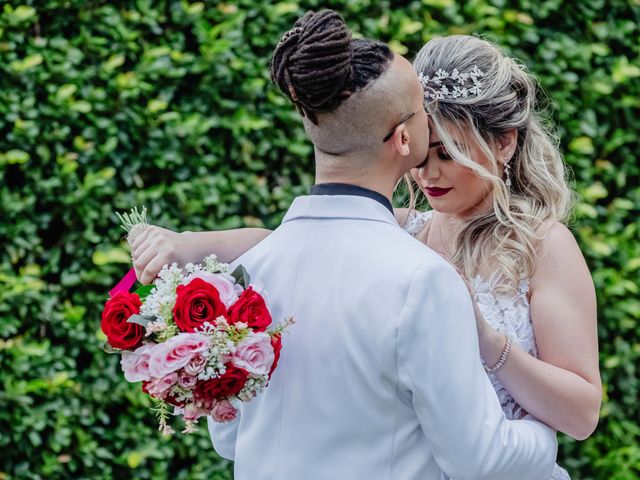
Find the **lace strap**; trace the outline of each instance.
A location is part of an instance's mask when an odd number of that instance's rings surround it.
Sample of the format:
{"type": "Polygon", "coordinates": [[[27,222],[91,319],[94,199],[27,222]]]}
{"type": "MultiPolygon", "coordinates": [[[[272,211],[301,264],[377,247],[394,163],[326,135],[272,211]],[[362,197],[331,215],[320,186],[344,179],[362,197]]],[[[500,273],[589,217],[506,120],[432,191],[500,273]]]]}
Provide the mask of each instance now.
{"type": "Polygon", "coordinates": [[[428,221],[432,218],[433,214],[432,210],[428,211],[411,211],[403,228],[406,231],[413,236],[417,236],[422,230],[428,221]]]}

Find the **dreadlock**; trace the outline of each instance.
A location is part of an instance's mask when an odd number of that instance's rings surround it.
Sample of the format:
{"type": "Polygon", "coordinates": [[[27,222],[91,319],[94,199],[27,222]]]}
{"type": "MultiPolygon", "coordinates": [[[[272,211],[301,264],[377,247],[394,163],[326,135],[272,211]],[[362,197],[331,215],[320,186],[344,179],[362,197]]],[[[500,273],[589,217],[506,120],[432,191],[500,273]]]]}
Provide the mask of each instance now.
{"type": "Polygon", "coordinates": [[[333,10],[324,10],[319,12],[308,12],[294,24],[294,28],[283,35],[274,52],[270,67],[271,78],[296,106],[302,115],[317,125],[316,112],[332,112],[343,100],[381,75],[392,59],[393,55],[387,45],[367,39],[352,40],[350,32],[341,16],[333,10]]]}

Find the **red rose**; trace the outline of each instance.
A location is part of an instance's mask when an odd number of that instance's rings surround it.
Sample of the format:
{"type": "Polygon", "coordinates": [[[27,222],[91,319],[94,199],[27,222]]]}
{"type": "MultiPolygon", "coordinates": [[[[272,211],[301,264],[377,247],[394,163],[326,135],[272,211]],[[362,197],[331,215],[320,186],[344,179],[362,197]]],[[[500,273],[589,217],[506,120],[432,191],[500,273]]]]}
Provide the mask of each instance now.
{"type": "Polygon", "coordinates": [[[282,341],[281,334],[279,333],[271,337],[271,344],[274,350],[275,357],[272,365],[268,375],[270,380],[273,373],[277,366],[279,359],[282,346],[282,341]]]}
{"type": "Polygon", "coordinates": [[[112,347],[124,350],[134,350],[141,342],[144,336],[145,330],[140,324],[126,322],[133,315],[139,313],[142,304],[138,294],[120,291],[107,301],[102,312],[101,324],[101,328],[107,337],[107,341],[112,347]]]}
{"type": "Polygon", "coordinates": [[[214,400],[220,400],[235,395],[241,391],[245,384],[248,376],[247,372],[228,363],[226,372],[223,376],[198,383],[194,390],[194,398],[197,405],[206,410],[210,410],[213,406],[214,400]]]}
{"type": "Polygon", "coordinates": [[[272,319],[263,297],[252,289],[252,287],[248,287],[240,296],[236,302],[231,306],[228,312],[228,317],[229,323],[233,324],[239,322],[245,323],[256,332],[260,332],[265,331],[272,321],[272,319]]]}
{"type": "Polygon", "coordinates": [[[186,285],[179,285],[176,290],[177,296],[175,305],[173,310],[174,320],[177,326],[184,332],[193,332],[207,322],[213,325],[219,316],[223,316],[226,312],[226,307],[220,298],[218,290],[211,284],[199,278],[195,278],[186,285]]]}

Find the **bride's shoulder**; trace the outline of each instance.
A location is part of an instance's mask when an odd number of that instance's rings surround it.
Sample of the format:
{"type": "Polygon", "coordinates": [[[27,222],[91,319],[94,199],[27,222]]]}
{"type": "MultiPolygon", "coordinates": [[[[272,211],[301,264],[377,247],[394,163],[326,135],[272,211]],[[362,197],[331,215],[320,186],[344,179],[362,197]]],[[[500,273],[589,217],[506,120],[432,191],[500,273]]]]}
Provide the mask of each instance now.
{"type": "Polygon", "coordinates": [[[580,275],[588,271],[584,257],[574,236],[568,227],[560,222],[554,221],[545,225],[540,240],[536,249],[535,266],[531,280],[533,284],[542,279],[546,282],[551,278],[558,276],[563,276],[573,273],[580,275]]]}
{"type": "Polygon", "coordinates": [[[537,258],[542,259],[546,257],[551,257],[577,251],[579,252],[579,247],[575,238],[569,228],[564,224],[558,221],[552,221],[545,224],[540,231],[541,237],[536,250],[537,258]]]}

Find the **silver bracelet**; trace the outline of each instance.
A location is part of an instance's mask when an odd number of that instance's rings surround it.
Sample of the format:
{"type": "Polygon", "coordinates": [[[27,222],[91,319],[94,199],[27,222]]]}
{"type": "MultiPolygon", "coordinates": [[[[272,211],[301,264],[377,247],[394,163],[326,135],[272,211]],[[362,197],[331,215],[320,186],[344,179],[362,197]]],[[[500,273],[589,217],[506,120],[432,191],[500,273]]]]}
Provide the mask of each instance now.
{"type": "Polygon", "coordinates": [[[506,342],[502,352],[499,359],[496,364],[492,367],[487,367],[483,361],[484,368],[487,373],[492,374],[496,374],[504,365],[510,353],[511,348],[512,344],[510,337],[506,336],[506,342]]]}

